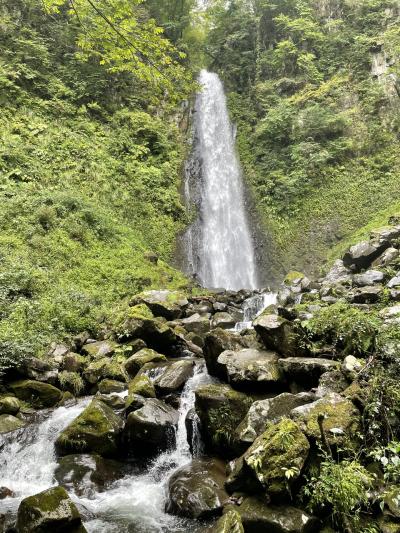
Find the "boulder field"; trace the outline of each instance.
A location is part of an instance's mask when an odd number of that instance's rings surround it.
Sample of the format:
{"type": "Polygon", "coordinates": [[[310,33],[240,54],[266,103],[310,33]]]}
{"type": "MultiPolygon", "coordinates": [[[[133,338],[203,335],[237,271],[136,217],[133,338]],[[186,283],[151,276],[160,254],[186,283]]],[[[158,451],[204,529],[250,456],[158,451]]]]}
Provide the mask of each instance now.
{"type": "MultiPolygon", "coordinates": [[[[21,501],[15,527],[18,532],[56,531],[77,532],[86,531],[78,510],[66,491],[89,495],[91,490],[106,491],[110,480],[122,477],[129,460],[148,460],[175,446],[182,389],[200,366],[205,366],[211,379],[194,390],[194,404],[186,419],[188,442],[193,451],[193,433],[200,433],[204,451],[176,470],[167,482],[166,511],[180,517],[199,520],[205,531],[216,533],[365,531],[400,532],[400,515],[396,497],[381,498],[386,472],[365,453],[373,426],[367,427],[376,367],[390,365],[400,352],[400,341],[393,333],[400,325],[400,226],[393,226],[372,234],[370,240],[353,245],[319,280],[311,280],[299,272],[290,272],[277,291],[277,302],[253,319],[253,327],[239,331],[232,327],[243,318],[243,302],[256,294],[246,291],[208,291],[198,297],[171,291],[148,291],[132,298],[128,313],[99,340],[82,333],[71,345],[54,344],[45,359],[28,358],[5,379],[0,395],[0,437],[17,438],[38,412],[74,402],[77,395],[90,397],[82,413],[57,435],[55,445],[58,461],[55,478],[59,485],[21,501]],[[318,474],[326,462],[341,464],[357,456],[366,473],[369,502],[353,506],[360,518],[359,529],[349,526],[345,516],[333,514],[335,502],[311,505],[318,474]]],[[[0,493],[6,498],[10,493],[2,486],[0,493]]],[[[400,420],[393,419],[390,428],[400,424],[400,420]]],[[[396,494],[397,484],[392,482],[392,494],[396,494]]]]}

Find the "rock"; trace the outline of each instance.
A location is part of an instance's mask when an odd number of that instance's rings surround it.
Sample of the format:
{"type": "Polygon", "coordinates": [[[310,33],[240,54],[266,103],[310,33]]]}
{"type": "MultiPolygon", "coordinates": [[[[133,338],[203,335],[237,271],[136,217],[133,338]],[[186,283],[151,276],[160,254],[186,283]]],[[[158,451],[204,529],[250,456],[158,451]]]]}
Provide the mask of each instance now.
{"type": "Polygon", "coordinates": [[[87,365],[87,360],[84,356],[77,354],[73,352],[68,352],[63,358],[60,366],[61,370],[65,370],[69,372],[81,372],[87,365]]]}
{"type": "Polygon", "coordinates": [[[124,434],[125,440],[128,444],[132,453],[136,455],[143,455],[147,456],[155,454],[167,449],[175,444],[175,431],[178,421],[178,412],[174,409],[158,399],[148,399],[143,407],[129,414],[125,425],[124,434]]]}
{"type": "Polygon", "coordinates": [[[213,315],[211,323],[211,328],[215,328],[219,327],[223,329],[230,329],[234,327],[236,323],[236,321],[229,313],[225,312],[218,312],[213,315]]]}
{"type": "Polygon", "coordinates": [[[275,423],[270,423],[264,433],[257,438],[244,455],[235,461],[232,472],[227,481],[226,486],[229,491],[259,492],[265,490],[271,497],[279,498],[290,496],[290,484],[296,480],[300,475],[308,455],[310,447],[309,443],[298,424],[286,417],[275,423]],[[285,475],[288,470],[292,473],[290,479],[285,475]]]}
{"type": "Polygon", "coordinates": [[[375,267],[384,267],[388,265],[394,261],[398,258],[400,253],[398,249],[391,247],[385,250],[377,259],[373,261],[372,266],[375,267]]]}
{"type": "Polygon", "coordinates": [[[389,247],[389,243],[380,244],[375,242],[369,241],[363,241],[351,247],[349,251],[344,254],[343,259],[343,264],[348,267],[354,266],[357,270],[365,269],[368,268],[371,264],[377,257],[381,255],[384,250],[389,247]]]}
{"type": "Polygon", "coordinates": [[[227,331],[221,328],[216,328],[205,336],[204,349],[204,356],[209,374],[218,377],[224,374],[224,370],[217,362],[218,357],[223,351],[228,350],[236,351],[245,348],[256,347],[257,343],[252,337],[242,336],[235,332],[227,331]]]}
{"type": "Polygon", "coordinates": [[[308,437],[317,440],[321,438],[320,430],[318,422],[319,415],[324,415],[323,426],[327,439],[330,444],[338,444],[342,443],[348,438],[353,439],[360,427],[360,414],[358,410],[351,401],[335,393],[330,393],[329,395],[314,402],[293,409],[290,416],[297,422],[308,437]]]}
{"type": "Polygon", "coordinates": [[[328,395],[330,392],[341,393],[348,387],[348,382],[342,372],[338,370],[333,371],[325,372],[320,378],[317,389],[315,394],[317,398],[321,398],[328,395]]]}
{"type": "Polygon", "coordinates": [[[118,344],[112,341],[105,340],[103,341],[98,341],[86,344],[82,348],[82,352],[86,355],[93,359],[100,359],[104,357],[110,357],[114,354],[118,344]]]}
{"type": "Polygon", "coordinates": [[[99,383],[98,388],[100,393],[103,394],[119,393],[124,391],[125,389],[126,391],[126,383],[110,379],[104,379],[99,383]]]}
{"type": "Polygon", "coordinates": [[[214,302],[212,307],[213,307],[214,312],[225,312],[227,309],[227,305],[226,303],[218,302],[214,302]]]}
{"type": "Polygon", "coordinates": [[[390,293],[390,299],[397,302],[400,301],[400,290],[396,289],[391,289],[389,295],[390,293]]]}
{"type": "Polygon", "coordinates": [[[260,336],[267,348],[273,350],[286,357],[293,355],[298,352],[295,340],[292,323],[285,319],[275,314],[265,314],[263,313],[254,320],[253,324],[256,331],[260,336]]]}
{"type": "Polygon", "coordinates": [[[23,427],[27,424],[14,416],[9,414],[3,414],[1,415],[0,416],[0,434],[8,433],[9,432],[14,431],[23,427]]]}
{"type": "Polygon", "coordinates": [[[162,394],[167,394],[181,389],[189,378],[193,375],[194,364],[194,360],[182,360],[178,361],[172,362],[163,367],[163,370],[155,380],[154,384],[157,390],[162,394]]]}
{"type": "Polygon", "coordinates": [[[380,285],[373,286],[367,286],[361,287],[352,291],[349,295],[349,299],[351,303],[364,304],[372,303],[376,303],[380,298],[383,294],[383,287],[380,285]]]}
{"type": "Polygon", "coordinates": [[[50,362],[34,357],[30,357],[23,360],[23,361],[18,368],[18,373],[25,378],[28,378],[36,381],[43,382],[48,382],[52,384],[55,384],[57,380],[57,376],[58,372],[54,365],[49,363],[50,362]]]}
{"type": "Polygon", "coordinates": [[[289,357],[284,359],[280,359],[279,362],[288,381],[293,382],[293,381],[303,386],[303,388],[308,389],[317,385],[319,379],[323,373],[334,370],[338,370],[340,367],[340,363],[332,360],[320,358],[298,357],[289,357]]]}
{"type": "Polygon", "coordinates": [[[195,408],[200,420],[202,436],[207,449],[223,456],[232,456],[236,452],[234,443],[235,429],[246,414],[252,402],[251,398],[242,393],[236,391],[227,385],[215,384],[200,386],[195,392],[195,408]]]}
{"type": "Polygon", "coordinates": [[[131,376],[135,376],[140,369],[147,363],[152,362],[162,362],[167,361],[165,356],[149,348],[145,348],[140,350],[127,359],[124,366],[127,373],[131,376]]]}
{"type": "Polygon", "coordinates": [[[382,533],[400,533],[400,523],[394,519],[389,515],[389,517],[385,512],[383,515],[378,517],[379,532],[382,533]]]}
{"type": "Polygon", "coordinates": [[[145,398],[155,398],[156,394],[154,385],[148,376],[144,374],[136,376],[129,384],[129,394],[127,400],[126,407],[132,403],[130,400],[130,396],[135,395],[139,395],[145,398]]]}
{"type": "Polygon", "coordinates": [[[31,380],[23,380],[11,383],[10,382],[9,387],[19,399],[27,402],[36,408],[42,408],[51,407],[57,404],[62,398],[62,392],[57,388],[50,384],[31,380]]]}
{"type": "Polygon", "coordinates": [[[145,259],[151,263],[157,265],[159,259],[157,254],[153,252],[149,251],[148,251],[143,254],[144,259],[145,259]]]}
{"type": "Polygon", "coordinates": [[[220,366],[224,368],[225,380],[235,388],[241,389],[252,388],[272,390],[282,386],[283,378],[283,374],[279,365],[279,357],[276,353],[268,351],[253,349],[244,349],[239,351],[224,351],[219,356],[217,362],[220,366]]]}
{"type": "Polygon", "coordinates": [[[112,379],[116,379],[119,381],[126,381],[127,375],[124,369],[122,362],[125,359],[116,357],[114,358],[105,357],[91,362],[87,367],[83,373],[84,379],[90,384],[95,384],[99,381],[107,378],[112,379]]]}
{"type": "Polygon", "coordinates": [[[319,521],[305,512],[297,508],[289,506],[273,506],[267,504],[265,498],[259,497],[247,497],[237,509],[241,517],[245,532],[250,533],[268,532],[269,533],[313,533],[319,531],[320,527],[319,521]]]}
{"type": "Polygon", "coordinates": [[[221,461],[217,459],[196,459],[175,472],[170,479],[168,485],[169,499],[166,508],[166,512],[180,516],[195,519],[207,519],[220,513],[224,503],[229,498],[224,488],[225,476],[225,464],[221,461]]]}
{"type": "Polygon", "coordinates": [[[302,290],[303,290],[309,287],[310,283],[311,283],[304,273],[299,272],[295,271],[290,271],[286,276],[283,283],[287,286],[296,286],[294,287],[300,286],[302,290]]]}
{"type": "Polygon", "coordinates": [[[124,398],[117,393],[114,393],[105,395],[97,393],[94,398],[102,402],[108,406],[119,414],[121,414],[117,412],[124,410],[125,408],[125,398],[124,398]]]}
{"type": "Polygon", "coordinates": [[[124,475],[123,465],[113,460],[107,459],[95,454],[73,454],[59,458],[58,464],[54,474],[56,481],[67,490],[75,492],[78,496],[82,497],[93,498],[97,492],[103,492],[110,484],[124,475]]]}
{"type": "Polygon", "coordinates": [[[18,533],[41,533],[55,531],[70,533],[85,533],[86,529],[83,527],[81,518],[77,508],[68,495],[65,489],[61,487],[55,487],[34,495],[23,499],[19,507],[16,526],[18,533]]]}
{"type": "Polygon", "coordinates": [[[8,498],[12,498],[16,497],[16,495],[12,490],[7,488],[7,487],[0,486],[0,500],[2,500],[8,498]]]}
{"type": "Polygon", "coordinates": [[[55,443],[57,452],[61,455],[66,455],[70,453],[81,453],[92,452],[104,456],[113,456],[117,454],[120,436],[123,426],[123,422],[121,418],[115,414],[111,408],[101,401],[97,399],[93,399],[91,403],[87,406],[81,414],[60,433],[55,443]]]}
{"type": "Polygon", "coordinates": [[[363,361],[351,355],[347,355],[342,364],[341,369],[344,374],[351,379],[355,379],[357,375],[362,369],[364,365],[363,361]]]}
{"type": "Polygon", "coordinates": [[[373,284],[382,282],[384,277],[384,273],[376,270],[369,270],[361,274],[356,274],[353,278],[354,284],[360,287],[369,286],[373,285],[373,284]]]}
{"type": "Polygon", "coordinates": [[[244,533],[244,530],[240,514],[235,507],[233,507],[228,509],[211,530],[211,533],[244,533]]]}
{"type": "Polygon", "coordinates": [[[210,314],[202,315],[195,313],[189,317],[182,320],[182,325],[186,331],[195,333],[202,336],[209,332],[211,327],[210,322],[210,314]]]}
{"type": "Polygon", "coordinates": [[[252,404],[248,412],[235,431],[237,440],[247,448],[259,436],[266,430],[268,423],[273,422],[277,422],[284,417],[288,417],[291,411],[297,407],[315,401],[315,394],[304,392],[299,394],[283,393],[272,398],[256,401],[252,404]]]}
{"type": "Polygon", "coordinates": [[[20,409],[20,404],[19,400],[15,397],[11,396],[5,396],[7,397],[0,398],[0,415],[3,414],[7,414],[14,415],[18,413],[20,409]]]}
{"type": "Polygon", "coordinates": [[[184,294],[175,291],[165,290],[151,290],[142,293],[136,297],[132,303],[137,304],[144,303],[151,311],[156,316],[163,317],[169,320],[173,320],[179,318],[183,315],[184,308],[189,304],[184,294]]]}
{"type": "Polygon", "coordinates": [[[395,277],[391,278],[389,282],[388,281],[387,286],[388,288],[392,288],[399,287],[400,285],[400,273],[397,273],[395,277]]]}
{"type": "Polygon", "coordinates": [[[124,401],[125,412],[127,416],[130,412],[131,412],[139,409],[145,405],[147,398],[144,397],[137,394],[129,394],[127,398],[124,401]]]}
{"type": "Polygon", "coordinates": [[[334,286],[338,285],[349,286],[352,284],[352,276],[351,272],[344,264],[342,260],[337,259],[330,270],[325,277],[322,282],[322,287],[334,286]]]}

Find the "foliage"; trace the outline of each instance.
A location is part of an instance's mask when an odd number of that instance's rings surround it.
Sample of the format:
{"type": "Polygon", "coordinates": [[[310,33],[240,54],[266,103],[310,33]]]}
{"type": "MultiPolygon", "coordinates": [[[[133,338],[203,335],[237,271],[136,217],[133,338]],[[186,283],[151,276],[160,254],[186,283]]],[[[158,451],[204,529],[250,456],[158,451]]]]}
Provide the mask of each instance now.
{"type": "Polygon", "coordinates": [[[84,389],[84,383],[82,377],[76,372],[63,371],[58,374],[58,378],[60,383],[61,389],[71,392],[77,397],[84,389]]]}
{"type": "Polygon", "coordinates": [[[325,456],[321,463],[319,473],[311,477],[304,489],[304,494],[310,498],[309,504],[312,511],[320,507],[329,512],[334,526],[349,531],[359,531],[359,522],[361,509],[368,504],[368,492],[373,480],[372,476],[360,463],[355,460],[346,460],[339,462],[335,462],[332,458],[325,456]]]}

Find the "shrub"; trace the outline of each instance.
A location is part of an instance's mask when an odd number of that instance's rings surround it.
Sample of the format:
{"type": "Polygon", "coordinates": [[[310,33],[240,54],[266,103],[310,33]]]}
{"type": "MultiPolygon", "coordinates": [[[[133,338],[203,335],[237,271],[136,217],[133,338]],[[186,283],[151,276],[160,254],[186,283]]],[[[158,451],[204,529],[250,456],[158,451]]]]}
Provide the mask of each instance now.
{"type": "Polygon", "coordinates": [[[58,378],[60,383],[61,389],[71,392],[77,397],[84,389],[84,382],[81,376],[75,372],[63,371],[59,373],[58,378]]]}

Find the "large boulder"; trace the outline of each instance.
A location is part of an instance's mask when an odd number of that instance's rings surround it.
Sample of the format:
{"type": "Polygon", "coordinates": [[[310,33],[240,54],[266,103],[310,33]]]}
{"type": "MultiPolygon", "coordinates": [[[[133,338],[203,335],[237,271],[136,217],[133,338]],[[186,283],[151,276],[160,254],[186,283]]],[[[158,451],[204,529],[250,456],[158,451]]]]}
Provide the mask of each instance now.
{"type": "Polygon", "coordinates": [[[129,384],[128,394],[126,406],[131,405],[130,397],[135,395],[139,395],[145,398],[155,398],[156,396],[155,388],[153,383],[148,376],[144,374],[141,374],[136,376],[129,384]]]}
{"type": "Polygon", "coordinates": [[[244,530],[240,514],[236,508],[229,506],[226,510],[223,515],[211,529],[211,533],[244,533],[244,530]]]}
{"type": "Polygon", "coordinates": [[[252,404],[247,414],[236,429],[236,438],[246,449],[259,436],[266,430],[267,426],[270,422],[277,422],[281,419],[288,416],[293,409],[299,406],[315,401],[315,395],[307,392],[297,394],[283,393],[272,398],[256,401],[252,404]]]}
{"type": "Polygon", "coordinates": [[[326,372],[340,369],[340,363],[329,359],[305,357],[289,357],[280,359],[279,362],[284,374],[289,382],[294,382],[306,389],[317,386],[319,378],[326,372]]]}
{"type": "Polygon", "coordinates": [[[110,407],[98,399],[94,399],[74,421],[67,426],[59,435],[55,443],[57,451],[61,455],[66,455],[72,453],[79,453],[92,452],[104,456],[113,456],[117,454],[119,445],[119,440],[123,426],[123,421],[110,407]]]}
{"type": "Polygon", "coordinates": [[[166,509],[169,513],[184,517],[195,519],[204,519],[212,517],[221,512],[224,502],[229,498],[224,488],[225,476],[225,463],[216,459],[195,459],[192,462],[176,471],[169,480],[168,487],[169,497],[166,509]]]}
{"type": "Polygon", "coordinates": [[[362,241],[351,247],[348,252],[345,253],[343,257],[343,262],[345,266],[354,268],[356,270],[367,269],[371,264],[385,249],[389,247],[389,242],[383,243],[368,241],[362,241]]]}
{"type": "Polygon", "coordinates": [[[136,296],[131,303],[135,305],[143,303],[148,307],[155,316],[163,317],[169,320],[173,320],[179,318],[183,315],[185,309],[188,305],[188,301],[185,296],[185,295],[179,292],[167,290],[151,290],[142,293],[136,296]]]}
{"type": "Polygon", "coordinates": [[[196,313],[182,320],[182,325],[186,331],[197,334],[198,335],[203,336],[210,331],[211,326],[210,321],[210,314],[201,315],[196,313]]]}
{"type": "Polygon", "coordinates": [[[160,373],[157,377],[154,382],[156,389],[162,394],[167,394],[181,389],[189,378],[192,377],[194,368],[194,360],[180,360],[168,363],[167,365],[163,365],[160,370],[160,373]]]}
{"type": "Polygon", "coordinates": [[[175,445],[175,433],[178,421],[178,412],[170,406],[159,400],[155,399],[150,399],[145,402],[144,406],[128,415],[124,431],[125,442],[128,444],[130,452],[135,455],[152,455],[167,449],[175,445]]]}
{"type": "Polygon", "coordinates": [[[279,365],[279,357],[276,353],[268,351],[249,348],[238,351],[225,351],[220,354],[217,361],[220,366],[224,368],[225,380],[235,388],[240,389],[254,389],[275,390],[283,385],[283,374],[279,365]]]}
{"type": "Polygon", "coordinates": [[[376,283],[381,283],[384,278],[383,272],[375,270],[369,270],[361,274],[354,275],[353,280],[355,285],[359,287],[370,286],[374,285],[376,283]]]}
{"type": "Polygon", "coordinates": [[[82,523],[81,517],[77,508],[68,495],[65,489],[61,487],[55,487],[34,495],[23,499],[19,507],[16,526],[18,533],[42,533],[56,531],[63,533],[85,533],[86,531],[82,523]]]}
{"type": "Polygon", "coordinates": [[[245,532],[248,533],[259,533],[263,532],[274,533],[313,533],[320,530],[320,524],[318,520],[302,510],[291,506],[270,506],[264,497],[256,497],[254,496],[245,498],[241,505],[237,509],[241,517],[245,532]]]}
{"type": "Polygon", "coordinates": [[[62,398],[63,394],[59,389],[50,384],[32,380],[22,380],[11,383],[9,387],[18,399],[25,401],[36,408],[42,408],[51,407],[57,404],[62,398]]]}
{"type": "Polygon", "coordinates": [[[222,311],[223,312],[217,312],[213,315],[211,324],[213,329],[214,328],[230,329],[234,327],[237,321],[235,319],[232,315],[226,312],[222,311]]]}
{"type": "Polygon", "coordinates": [[[102,341],[98,341],[85,344],[82,348],[82,352],[86,355],[93,359],[99,359],[105,357],[111,357],[115,352],[118,346],[118,344],[112,341],[108,340],[104,340],[102,341]]]}
{"type": "Polygon", "coordinates": [[[105,394],[120,393],[126,390],[126,383],[119,381],[106,378],[99,383],[98,388],[98,389],[101,394],[105,394]]]}
{"type": "Polygon", "coordinates": [[[135,376],[138,372],[146,363],[153,362],[167,362],[166,356],[148,348],[145,348],[140,350],[127,359],[124,365],[125,369],[130,376],[135,376]]]}
{"type": "Polygon", "coordinates": [[[383,295],[383,289],[382,285],[376,284],[378,285],[360,287],[352,291],[349,295],[349,300],[351,303],[364,304],[376,303],[383,295]]]}
{"type": "Polygon", "coordinates": [[[271,497],[280,498],[290,495],[290,484],[299,477],[308,455],[310,446],[308,441],[298,424],[288,418],[284,418],[280,422],[269,424],[266,431],[256,439],[243,456],[236,460],[231,474],[226,484],[227,488],[230,492],[243,490],[249,492],[266,491],[271,497]],[[291,475],[287,476],[288,471],[291,475]]]}
{"type": "Polygon", "coordinates": [[[120,381],[126,381],[127,375],[124,369],[123,362],[126,360],[121,356],[114,356],[112,357],[104,357],[94,360],[88,365],[83,373],[83,377],[88,383],[93,385],[104,379],[116,379],[120,381]]]}
{"type": "Polygon", "coordinates": [[[286,357],[298,354],[299,350],[296,340],[296,336],[293,330],[293,324],[284,318],[275,314],[269,314],[268,311],[263,313],[254,320],[253,324],[256,331],[260,336],[263,342],[267,348],[273,350],[286,357]]]}
{"type": "Polygon", "coordinates": [[[236,448],[234,440],[236,428],[247,412],[252,403],[252,399],[243,393],[236,391],[227,385],[217,384],[200,386],[195,392],[195,406],[196,412],[200,420],[201,432],[207,449],[219,455],[231,457],[236,455],[236,448]]]}
{"type": "Polygon", "coordinates": [[[17,369],[19,374],[24,378],[28,378],[35,381],[39,381],[54,384],[56,383],[58,371],[55,367],[53,362],[46,361],[35,357],[28,357],[21,362],[17,369]]]}
{"type": "Polygon", "coordinates": [[[0,398],[0,415],[2,414],[6,414],[15,415],[19,412],[20,408],[20,404],[19,400],[15,397],[11,396],[7,396],[0,398]]]}
{"type": "Polygon", "coordinates": [[[376,259],[373,261],[372,266],[376,268],[377,267],[384,267],[388,265],[394,261],[399,257],[400,251],[397,249],[393,247],[389,247],[376,259]]]}
{"type": "Polygon", "coordinates": [[[75,492],[78,496],[82,496],[90,498],[95,496],[96,492],[103,492],[111,484],[124,475],[124,469],[123,464],[113,460],[104,458],[96,454],[72,454],[59,458],[57,466],[54,475],[57,482],[67,490],[75,492]]]}
{"type": "Polygon", "coordinates": [[[17,430],[25,426],[25,422],[14,416],[10,414],[3,414],[1,415],[0,416],[0,434],[2,434],[17,430]]]}
{"type": "Polygon", "coordinates": [[[206,363],[209,374],[215,376],[219,377],[224,375],[224,370],[217,362],[219,355],[226,350],[237,351],[245,348],[256,347],[257,343],[253,336],[248,335],[242,336],[235,332],[225,330],[221,328],[216,328],[206,335],[203,350],[206,363]]]}
{"type": "Polygon", "coordinates": [[[320,425],[322,421],[324,431],[326,438],[330,444],[340,444],[350,439],[354,439],[360,427],[360,414],[358,410],[352,402],[336,393],[330,393],[326,397],[319,399],[314,402],[298,407],[292,410],[291,417],[297,422],[308,437],[317,440],[321,438],[320,425]]]}
{"type": "Polygon", "coordinates": [[[320,378],[318,384],[315,394],[317,398],[316,399],[325,397],[330,393],[334,392],[339,394],[346,390],[349,384],[346,378],[343,373],[339,370],[336,370],[323,373],[320,378]]]}

